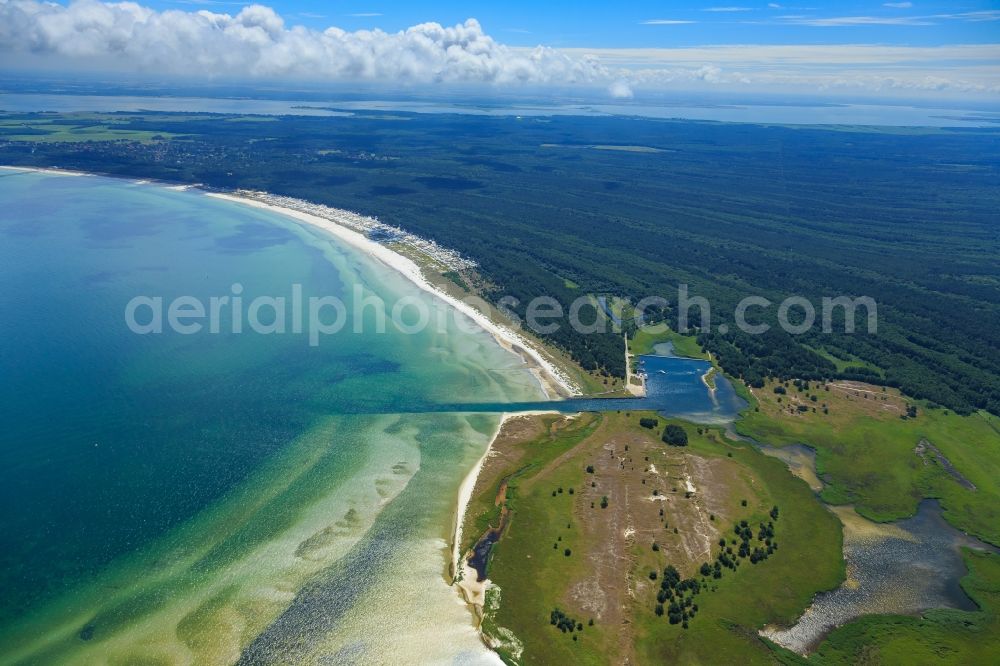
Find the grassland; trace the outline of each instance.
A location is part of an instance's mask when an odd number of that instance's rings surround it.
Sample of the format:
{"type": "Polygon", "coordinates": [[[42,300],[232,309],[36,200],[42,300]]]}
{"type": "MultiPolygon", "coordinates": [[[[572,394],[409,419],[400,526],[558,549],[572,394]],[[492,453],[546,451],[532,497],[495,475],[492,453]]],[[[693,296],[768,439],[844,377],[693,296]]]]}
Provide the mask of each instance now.
{"type": "Polygon", "coordinates": [[[128,119],[121,119],[116,121],[114,117],[106,114],[90,114],[82,113],[56,116],[45,114],[29,119],[0,119],[0,140],[37,142],[42,143],[61,143],[127,141],[142,143],[147,143],[175,138],[178,134],[144,129],[136,129],[120,126],[128,123],[128,119]]]}
{"type": "Polygon", "coordinates": [[[691,441],[687,448],[667,447],[658,439],[665,420],[649,413],[609,413],[568,418],[554,415],[513,419],[504,428],[477,484],[465,523],[466,548],[490,527],[497,527],[502,506],[509,510],[509,523],[490,560],[489,577],[497,586],[487,604],[483,629],[509,663],[683,663],[733,661],[764,663],[772,659],[768,647],[756,637],[756,629],[768,622],[791,622],[801,613],[815,592],[837,586],[843,577],[839,523],[802,481],[791,476],[782,463],[764,456],[746,444],[729,442],[719,432],[685,424],[691,441]],[[732,526],[742,518],[756,525],[775,504],[781,507],[777,538],[782,546],[764,563],[743,566],[707,583],[697,599],[700,609],[687,630],[654,613],[658,585],[648,575],[672,563],[685,576],[699,577],[698,567],[718,554],[718,538],[731,535],[732,526]],[[567,635],[550,624],[549,615],[557,607],[584,627],[567,635]],[[642,416],[660,420],[653,431],[638,426],[642,416]]]}
{"type": "Polygon", "coordinates": [[[839,353],[843,358],[838,357],[831,353],[823,347],[807,347],[812,351],[834,364],[837,373],[843,373],[858,368],[862,368],[870,370],[880,376],[885,375],[883,371],[875,365],[851,354],[839,353]]]}
{"type": "Polygon", "coordinates": [[[629,341],[629,348],[632,354],[637,355],[650,354],[654,352],[655,345],[666,342],[673,343],[674,353],[680,356],[697,359],[710,360],[710,355],[700,347],[695,337],[682,335],[672,330],[667,330],[660,333],[652,333],[646,328],[636,330],[634,335],[629,341]]]}
{"type": "MultiPolygon", "coordinates": [[[[486,610],[483,628],[508,663],[775,663],[800,664],[993,663],[1000,652],[1000,556],[968,551],[963,555],[971,571],[962,584],[980,611],[932,610],[920,616],[865,616],[834,631],[807,660],[759,638],[755,630],[766,624],[793,624],[817,591],[832,588],[843,579],[840,523],[803,481],[792,476],[784,464],[718,432],[644,413],[610,413],[566,418],[555,415],[515,419],[497,441],[497,451],[478,483],[466,522],[466,548],[498,521],[502,507],[509,511],[507,530],[494,549],[488,576],[497,584],[486,610]],[[656,587],[647,574],[672,563],[685,576],[698,576],[697,567],[715,555],[698,552],[704,524],[724,535],[736,520],[762,521],[771,505],[782,507],[776,538],[781,546],[768,561],[726,572],[697,596],[698,614],[685,628],[653,613],[656,587]],[[656,437],[666,422],[684,425],[691,439],[687,448],[666,447],[656,437]],[[565,634],[548,622],[555,607],[584,627],[565,634]],[[660,485],[667,499],[662,504],[641,501],[660,485]],[[639,417],[658,418],[655,431],[639,427],[639,417]],[[683,479],[692,479],[698,492],[688,496],[683,479]],[[664,507],[664,516],[651,514],[647,505],[664,507]]],[[[774,444],[805,442],[816,448],[819,471],[827,485],[820,498],[834,504],[855,502],[861,514],[880,521],[909,515],[922,497],[939,497],[949,522],[989,541],[996,531],[996,467],[989,453],[1000,441],[996,417],[981,414],[965,417],[908,401],[898,391],[851,382],[785,387],[786,394],[774,393],[774,382],[752,393],[756,405],[738,425],[739,429],[774,444]],[[935,448],[915,451],[922,440],[935,448]],[[900,418],[914,405],[918,415],[900,418]]]]}
{"type": "Polygon", "coordinates": [[[1000,544],[1000,439],[994,417],[981,413],[965,416],[905,399],[897,390],[853,382],[813,383],[808,390],[801,391],[789,383],[784,396],[774,393],[776,382],[771,382],[753,392],[760,410],[750,412],[736,424],[739,432],[773,445],[805,443],[817,451],[817,471],[827,484],[821,497],[830,504],[853,504],[859,513],[875,521],[888,521],[912,515],[923,498],[940,498],[944,517],[956,527],[996,545],[1000,544]],[[916,447],[924,440],[944,455],[919,455],[916,447]],[[916,418],[903,418],[911,404],[917,408],[916,418]]]}

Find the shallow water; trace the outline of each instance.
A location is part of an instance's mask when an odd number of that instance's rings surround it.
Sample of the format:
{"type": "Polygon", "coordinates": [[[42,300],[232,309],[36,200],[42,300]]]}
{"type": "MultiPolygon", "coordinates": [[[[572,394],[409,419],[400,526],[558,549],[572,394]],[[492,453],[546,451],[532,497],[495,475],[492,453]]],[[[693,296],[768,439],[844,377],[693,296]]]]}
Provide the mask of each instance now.
{"type": "Polygon", "coordinates": [[[764,454],[781,460],[786,464],[793,475],[804,480],[814,492],[821,492],[824,486],[816,471],[816,454],[814,449],[801,444],[788,445],[779,447],[755,443],[756,447],[764,454]]]}
{"type": "MultiPolygon", "coordinates": [[[[959,580],[968,573],[961,556],[962,547],[996,552],[1000,550],[957,530],[945,521],[937,500],[923,500],[914,517],[890,523],[876,523],[861,516],[850,506],[828,506],[842,523],[844,540],[843,549],[847,578],[839,588],[817,595],[810,606],[794,625],[787,628],[767,627],[761,633],[778,644],[805,655],[816,648],[832,630],[863,615],[884,614],[917,614],[928,609],[947,608],[973,610],[977,607],[961,588],[959,580]]],[[[802,479],[817,493],[823,490],[823,483],[816,473],[816,451],[805,445],[771,446],[740,437],[751,442],[764,454],[782,460],[793,474],[802,479]]]]}
{"type": "Polygon", "coordinates": [[[998,551],[992,547],[964,534],[952,527],[942,518],[940,507],[934,500],[922,501],[915,517],[887,524],[874,523],[861,517],[850,507],[832,507],[844,525],[844,554],[847,565],[847,581],[838,589],[817,595],[812,604],[793,627],[786,629],[766,629],[764,635],[779,644],[802,654],[814,649],[831,630],[863,615],[880,614],[916,614],[928,609],[943,608],[974,610],[976,606],[960,587],[959,580],[968,573],[961,556],[961,547],[998,551]]]}
{"type": "Polygon", "coordinates": [[[707,361],[660,355],[645,355],[640,357],[640,369],[648,373],[646,382],[647,396],[640,398],[573,398],[555,401],[540,401],[500,404],[496,403],[464,402],[431,405],[425,404],[408,405],[413,411],[422,412],[438,410],[456,412],[512,412],[550,410],[564,413],[637,410],[654,410],[667,417],[682,418],[698,423],[721,425],[731,423],[746,405],[745,401],[737,395],[731,383],[724,376],[716,375],[716,391],[710,391],[701,378],[712,365],[707,361]]]}

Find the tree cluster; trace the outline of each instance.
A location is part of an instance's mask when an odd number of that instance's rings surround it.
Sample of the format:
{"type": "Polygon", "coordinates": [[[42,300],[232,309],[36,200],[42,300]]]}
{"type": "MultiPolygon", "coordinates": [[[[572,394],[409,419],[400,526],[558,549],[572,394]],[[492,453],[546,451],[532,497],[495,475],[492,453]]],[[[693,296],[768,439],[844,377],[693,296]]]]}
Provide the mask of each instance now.
{"type": "MultiPolygon", "coordinates": [[[[760,522],[754,543],[754,530],[745,519],[734,525],[733,530],[737,538],[728,540],[723,536],[718,543],[720,550],[714,563],[705,562],[698,569],[701,578],[682,579],[677,569],[672,565],[668,565],[663,572],[654,610],[657,615],[667,614],[670,624],[682,624],[685,629],[696,614],[699,607],[693,601],[710,579],[722,579],[724,568],[736,571],[740,559],[748,559],[753,565],[765,560],[778,548],[775,540],[774,523],[778,517],[778,506],[770,510],[771,522],[760,522]]],[[[650,578],[654,579],[655,572],[651,572],[650,578]]]]}
{"type": "Polygon", "coordinates": [[[688,436],[686,431],[682,426],[674,424],[669,424],[666,427],[662,435],[662,441],[671,446],[686,446],[688,443],[688,436]]]}

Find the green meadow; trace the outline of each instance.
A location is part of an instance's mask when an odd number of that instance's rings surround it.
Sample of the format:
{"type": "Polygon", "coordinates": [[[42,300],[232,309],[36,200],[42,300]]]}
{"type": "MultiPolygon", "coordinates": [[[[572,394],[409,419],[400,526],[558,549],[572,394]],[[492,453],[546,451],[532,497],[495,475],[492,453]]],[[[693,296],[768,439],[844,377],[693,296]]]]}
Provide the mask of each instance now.
{"type": "Polygon", "coordinates": [[[819,398],[815,403],[792,387],[780,405],[772,382],[755,392],[760,411],[749,411],[737,424],[737,431],[772,445],[805,443],[817,451],[817,471],[827,485],[821,496],[829,504],[853,504],[860,514],[875,521],[885,522],[913,515],[922,498],[938,498],[945,518],[956,527],[996,545],[1000,543],[1000,435],[994,417],[981,412],[967,416],[905,400],[898,391],[867,385],[857,393],[824,390],[814,383],[811,393],[819,398]],[[919,456],[915,448],[924,439],[939,450],[954,469],[950,471],[936,455],[919,456]],[[817,410],[794,414],[779,408],[795,400],[817,410]],[[905,407],[911,403],[917,407],[916,418],[902,418],[905,407]],[[825,403],[829,413],[821,411],[825,403]]]}

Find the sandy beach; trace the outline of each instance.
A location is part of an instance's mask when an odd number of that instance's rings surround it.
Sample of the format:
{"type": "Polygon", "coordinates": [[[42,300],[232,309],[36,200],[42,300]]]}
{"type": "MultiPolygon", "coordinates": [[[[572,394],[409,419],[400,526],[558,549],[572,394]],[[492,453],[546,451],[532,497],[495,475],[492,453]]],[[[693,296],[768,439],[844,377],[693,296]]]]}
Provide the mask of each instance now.
{"type": "Polygon", "coordinates": [[[477,572],[469,566],[461,550],[465,514],[480,473],[485,462],[490,456],[493,446],[505,423],[513,415],[504,413],[483,454],[463,480],[459,488],[452,541],[452,557],[451,566],[452,584],[457,587],[464,600],[474,608],[481,608],[484,602],[488,580],[479,582],[477,572]]]}
{"type": "MultiPolygon", "coordinates": [[[[533,410],[514,413],[503,413],[497,428],[482,456],[462,481],[459,490],[456,511],[456,521],[453,535],[451,571],[454,585],[458,587],[460,593],[464,599],[474,610],[478,621],[485,599],[485,594],[490,584],[490,580],[478,581],[478,572],[469,565],[461,549],[465,514],[484,464],[493,452],[493,447],[505,424],[510,419],[527,416],[546,414],[561,414],[557,411],[533,410]]],[[[572,418],[574,415],[564,415],[572,418]]]]}
{"type": "Polygon", "coordinates": [[[462,538],[464,516],[480,472],[492,449],[494,443],[505,423],[512,415],[504,412],[486,449],[481,457],[463,480],[459,488],[456,512],[456,523],[453,531],[452,564],[451,572],[454,578],[458,578],[462,572],[459,566],[459,560],[462,555],[460,551],[462,538]]]}
{"type": "Polygon", "coordinates": [[[53,175],[74,176],[87,176],[92,174],[85,172],[74,171],[55,168],[29,167],[10,166],[0,165],[0,169],[11,171],[31,172],[44,173],[53,175]]]}
{"type": "MultiPolygon", "coordinates": [[[[540,352],[517,333],[506,327],[498,325],[477,309],[440,290],[430,283],[414,261],[356,231],[329,219],[301,211],[274,205],[251,198],[230,194],[206,193],[210,196],[279,213],[323,230],[403,275],[420,288],[436,296],[469,317],[478,325],[493,336],[502,347],[522,358],[548,397],[579,395],[581,391],[562,373],[542,356],[540,352]]],[[[477,626],[489,581],[478,581],[476,571],[469,566],[461,551],[462,529],[466,511],[479,475],[505,422],[516,415],[504,413],[484,453],[462,481],[458,490],[453,530],[450,569],[453,584],[466,603],[471,606],[477,626]]]]}

